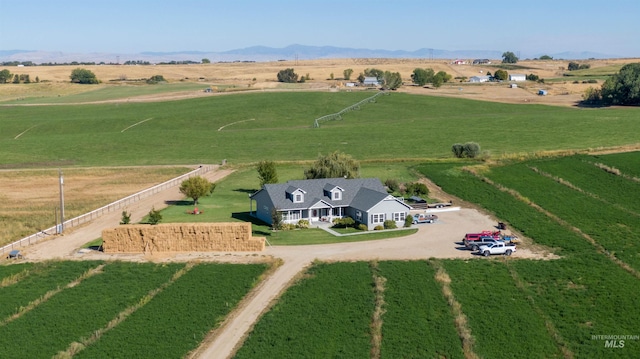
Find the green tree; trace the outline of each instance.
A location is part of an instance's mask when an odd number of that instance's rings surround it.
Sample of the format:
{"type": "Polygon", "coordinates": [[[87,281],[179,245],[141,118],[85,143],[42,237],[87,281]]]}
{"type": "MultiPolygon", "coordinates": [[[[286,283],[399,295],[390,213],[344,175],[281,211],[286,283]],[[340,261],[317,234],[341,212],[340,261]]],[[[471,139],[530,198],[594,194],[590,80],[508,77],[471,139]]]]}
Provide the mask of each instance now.
{"type": "Polygon", "coordinates": [[[162,216],[160,212],[153,207],[148,214],[148,223],[152,225],[156,225],[157,224],[162,220],[162,216]]]}
{"type": "Polygon", "coordinates": [[[200,176],[195,176],[187,179],[182,182],[180,186],[179,191],[187,197],[192,198],[195,206],[197,203],[198,199],[212,192],[212,186],[211,182],[204,178],[200,176]]]}
{"type": "Polygon", "coordinates": [[[281,229],[282,227],[283,222],[282,215],[278,209],[274,207],[271,211],[272,229],[277,230],[281,229]]]}
{"type": "Polygon", "coordinates": [[[519,59],[518,58],[513,52],[507,51],[502,54],[502,59],[503,57],[502,63],[514,64],[518,62],[519,59]]]}
{"type": "Polygon", "coordinates": [[[423,86],[427,84],[427,83],[431,83],[435,74],[433,69],[429,68],[425,69],[417,68],[415,68],[411,76],[413,84],[414,82],[416,85],[423,86]]]}
{"type": "Polygon", "coordinates": [[[89,70],[84,69],[80,68],[75,68],[72,72],[70,76],[72,83],[87,84],[98,84],[99,82],[96,77],[94,73],[89,70]]]}
{"type": "Polygon", "coordinates": [[[373,68],[370,69],[368,68],[364,70],[364,76],[367,77],[375,77],[380,81],[382,80],[385,72],[379,69],[373,68]]]}
{"type": "Polygon", "coordinates": [[[129,224],[130,222],[131,217],[131,213],[127,212],[128,211],[123,211],[121,215],[121,219],[120,224],[122,225],[129,224]]]}
{"type": "Polygon", "coordinates": [[[574,61],[570,62],[569,61],[568,68],[567,66],[568,71],[574,71],[579,69],[579,64],[576,62],[572,62],[574,61]]]}
{"type": "Polygon", "coordinates": [[[5,69],[1,71],[0,72],[0,83],[6,83],[10,81],[12,77],[12,75],[9,70],[5,69]]]}
{"type": "Polygon", "coordinates": [[[350,68],[343,70],[343,76],[345,80],[350,80],[352,73],[353,75],[354,70],[350,68]]]}
{"type": "Polygon", "coordinates": [[[401,76],[399,72],[395,72],[393,73],[389,71],[385,71],[384,75],[383,76],[383,88],[389,90],[395,90],[401,86],[402,84],[402,80],[401,76]]]}
{"type": "Polygon", "coordinates": [[[538,59],[541,60],[553,60],[553,57],[552,57],[548,55],[543,55],[538,59]]]}
{"type": "Polygon", "coordinates": [[[474,158],[480,155],[480,145],[474,142],[469,142],[464,144],[463,148],[464,156],[470,158],[474,158]]]}
{"type": "Polygon", "coordinates": [[[293,68],[287,68],[287,69],[279,71],[277,75],[277,78],[279,82],[290,83],[294,83],[298,81],[298,75],[295,73],[293,68]]]}
{"type": "Polygon", "coordinates": [[[148,80],[145,81],[149,84],[155,84],[159,82],[166,82],[165,77],[164,79],[163,75],[153,75],[155,76],[151,76],[148,80]]]}
{"type": "Polygon", "coordinates": [[[260,161],[257,166],[258,176],[260,183],[260,188],[265,184],[271,184],[278,183],[278,178],[275,163],[271,161],[260,161]]]}
{"type": "Polygon", "coordinates": [[[594,105],[600,103],[602,99],[602,96],[601,89],[596,89],[592,87],[589,87],[585,92],[583,95],[583,102],[590,105],[594,105]]]}
{"type": "Polygon", "coordinates": [[[437,88],[439,88],[442,84],[451,80],[452,76],[443,71],[440,71],[433,76],[432,85],[437,88]]]}
{"type": "Polygon", "coordinates": [[[360,73],[357,78],[357,79],[359,83],[363,83],[365,78],[365,75],[362,73],[360,73]]]}
{"type": "Polygon", "coordinates": [[[203,58],[201,61],[202,64],[208,64],[212,62],[207,58],[203,58]]]}
{"type": "Polygon", "coordinates": [[[20,78],[18,74],[15,74],[14,76],[13,83],[15,84],[19,84],[20,82],[20,78]]]}
{"type": "Polygon", "coordinates": [[[605,104],[620,105],[632,105],[636,106],[640,105],[640,63],[632,63],[622,67],[618,73],[610,77],[603,83],[601,91],[602,100],[605,104]]]}
{"type": "Polygon", "coordinates": [[[463,144],[457,143],[453,145],[451,149],[453,153],[456,158],[460,158],[464,157],[464,148],[463,144]]]}
{"type": "Polygon", "coordinates": [[[334,73],[332,73],[334,72],[330,73],[330,80],[334,80],[334,73]]]}
{"type": "Polygon", "coordinates": [[[500,70],[495,71],[494,76],[495,79],[502,80],[508,80],[508,72],[504,70],[500,69],[500,70]]]}
{"type": "Polygon", "coordinates": [[[336,151],[325,156],[320,155],[314,164],[308,169],[303,172],[306,179],[329,178],[335,178],[339,177],[350,178],[350,179],[359,177],[360,165],[357,161],[347,154],[336,151]]]}

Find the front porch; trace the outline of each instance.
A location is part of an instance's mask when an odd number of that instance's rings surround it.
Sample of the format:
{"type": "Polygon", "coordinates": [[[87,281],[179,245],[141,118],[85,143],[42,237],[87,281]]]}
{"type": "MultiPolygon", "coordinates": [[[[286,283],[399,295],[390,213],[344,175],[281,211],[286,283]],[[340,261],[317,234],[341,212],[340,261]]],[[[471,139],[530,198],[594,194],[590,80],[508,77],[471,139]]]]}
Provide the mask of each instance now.
{"type": "Polygon", "coordinates": [[[296,224],[300,219],[308,220],[309,223],[320,222],[332,223],[334,218],[341,218],[345,216],[345,210],[341,207],[335,207],[333,208],[317,208],[294,210],[288,210],[280,211],[284,223],[296,224]]]}

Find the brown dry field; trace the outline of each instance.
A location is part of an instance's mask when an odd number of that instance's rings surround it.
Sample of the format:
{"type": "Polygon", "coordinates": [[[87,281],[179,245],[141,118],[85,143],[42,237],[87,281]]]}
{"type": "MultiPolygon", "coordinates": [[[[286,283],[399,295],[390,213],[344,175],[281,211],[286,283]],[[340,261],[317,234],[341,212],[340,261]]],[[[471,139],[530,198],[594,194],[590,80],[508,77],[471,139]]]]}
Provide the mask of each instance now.
{"type": "MultiPolygon", "coordinates": [[[[415,68],[433,68],[435,72],[444,71],[456,77],[461,76],[468,77],[484,74],[488,71],[495,72],[498,68],[487,65],[454,65],[451,60],[403,59],[325,59],[312,60],[243,63],[245,62],[183,65],[108,65],[39,66],[8,69],[13,73],[27,73],[33,81],[37,76],[42,83],[26,85],[5,84],[0,89],[0,100],[9,100],[22,97],[57,94],[61,96],[93,90],[100,86],[114,86],[112,80],[126,79],[131,80],[148,78],[155,75],[161,75],[169,82],[200,83],[204,86],[228,85],[262,90],[283,87],[276,79],[277,72],[290,67],[300,76],[308,75],[312,79],[298,88],[320,89],[345,86],[342,80],[330,80],[331,74],[336,78],[342,78],[344,69],[353,68],[352,80],[369,68],[377,68],[384,71],[399,72],[406,83],[399,91],[419,94],[457,97],[513,103],[537,103],[574,106],[588,87],[598,87],[602,84],[573,84],[573,78],[558,82],[542,84],[520,81],[518,89],[510,89],[506,83],[476,84],[453,82],[445,84],[438,90],[411,86],[411,74],[415,68]],[[80,67],[92,71],[103,84],[95,86],[69,84],[69,77],[72,70],[80,67]],[[537,96],[538,89],[546,89],[549,96],[537,96]]],[[[569,61],[561,60],[524,60],[517,63],[527,69],[507,70],[511,73],[533,73],[544,79],[559,78],[564,73],[569,61]]],[[[591,69],[637,62],[634,58],[579,61],[591,65],[591,69]]],[[[201,91],[188,93],[175,93],[172,97],[179,98],[193,96],[203,96],[201,91]]],[[[155,100],[165,100],[172,96],[157,96],[155,100]]],[[[492,64],[498,64],[501,60],[494,60],[492,64]]]]}
{"type": "MultiPolygon", "coordinates": [[[[3,204],[0,208],[0,246],[55,225],[56,208],[60,206],[59,174],[57,169],[44,169],[40,170],[0,170],[0,200],[3,204]]],[[[101,168],[63,169],[64,181],[65,219],[70,219],[132,194],[188,172],[194,168],[180,167],[101,168]]]]}

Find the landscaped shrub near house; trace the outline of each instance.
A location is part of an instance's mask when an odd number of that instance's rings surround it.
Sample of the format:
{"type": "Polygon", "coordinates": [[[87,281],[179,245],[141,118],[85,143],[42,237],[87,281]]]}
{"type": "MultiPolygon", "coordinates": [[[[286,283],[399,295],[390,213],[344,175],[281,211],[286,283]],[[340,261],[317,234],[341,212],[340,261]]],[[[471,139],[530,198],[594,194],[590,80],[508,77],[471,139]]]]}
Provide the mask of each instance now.
{"type": "Polygon", "coordinates": [[[410,228],[412,226],[413,222],[413,217],[409,215],[405,218],[404,225],[405,228],[410,228]]]}
{"type": "Polygon", "coordinates": [[[368,229],[367,225],[360,223],[362,224],[358,224],[357,229],[363,231],[367,231],[368,229]]]}
{"type": "Polygon", "coordinates": [[[396,222],[392,220],[385,220],[384,223],[384,229],[393,229],[397,228],[396,222]]]}
{"type": "Polygon", "coordinates": [[[384,227],[382,225],[378,225],[374,227],[374,230],[384,230],[384,227]]]}
{"type": "Polygon", "coordinates": [[[334,218],[332,222],[334,227],[338,228],[342,228],[353,227],[355,223],[354,219],[350,217],[346,217],[342,218],[334,218]]]}
{"type": "Polygon", "coordinates": [[[305,229],[310,227],[309,226],[310,224],[308,220],[300,219],[297,224],[297,228],[305,229]]]}

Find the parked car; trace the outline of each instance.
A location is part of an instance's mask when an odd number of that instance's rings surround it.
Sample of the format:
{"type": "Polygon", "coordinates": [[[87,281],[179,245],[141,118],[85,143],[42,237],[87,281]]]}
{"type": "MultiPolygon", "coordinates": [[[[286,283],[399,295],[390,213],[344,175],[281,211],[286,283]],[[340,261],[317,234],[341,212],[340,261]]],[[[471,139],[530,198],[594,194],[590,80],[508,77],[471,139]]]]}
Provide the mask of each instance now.
{"type": "Polygon", "coordinates": [[[413,224],[428,223],[433,223],[439,218],[435,215],[431,214],[415,214],[413,217],[413,224]]]}
{"type": "Polygon", "coordinates": [[[479,240],[483,237],[490,237],[496,240],[500,240],[501,238],[501,233],[498,231],[481,231],[483,232],[475,233],[467,233],[463,239],[463,242],[465,246],[469,247],[469,246],[471,242],[475,242],[479,240]]]}
{"type": "Polygon", "coordinates": [[[509,256],[516,251],[516,244],[509,244],[502,242],[498,242],[488,245],[484,245],[479,248],[478,253],[486,256],[498,254],[501,254],[509,256]]]}
{"type": "Polygon", "coordinates": [[[465,242],[465,246],[473,251],[477,251],[481,246],[501,242],[503,242],[503,240],[488,236],[482,236],[477,239],[471,240],[469,240],[465,242]]]}

